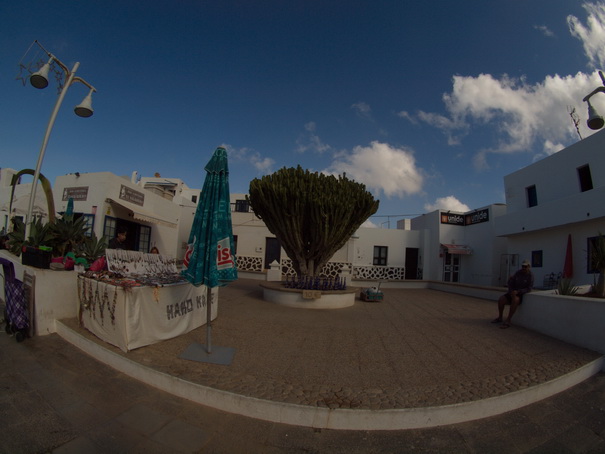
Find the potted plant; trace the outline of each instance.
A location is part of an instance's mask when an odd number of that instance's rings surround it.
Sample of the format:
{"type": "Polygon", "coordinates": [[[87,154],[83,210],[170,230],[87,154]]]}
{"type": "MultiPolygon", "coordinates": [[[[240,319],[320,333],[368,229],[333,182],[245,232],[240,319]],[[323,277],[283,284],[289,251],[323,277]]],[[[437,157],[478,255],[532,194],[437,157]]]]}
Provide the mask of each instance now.
{"type": "Polygon", "coordinates": [[[84,242],[86,238],[86,233],[88,229],[85,217],[74,218],[73,216],[63,216],[62,218],[56,219],[54,223],[50,224],[50,229],[54,249],[56,257],[63,257],[69,252],[75,252],[78,246],[84,242]]]}
{"type": "Polygon", "coordinates": [[[32,266],[39,268],[49,268],[52,254],[52,246],[48,246],[52,243],[53,236],[49,224],[45,224],[39,218],[32,222],[28,238],[23,242],[21,251],[22,253],[22,264],[32,266]]]}
{"type": "Polygon", "coordinates": [[[556,294],[561,295],[567,295],[571,296],[576,295],[579,290],[579,288],[572,283],[571,279],[561,279],[558,284],[557,291],[556,289],[556,294]]]}
{"type": "Polygon", "coordinates": [[[13,230],[8,233],[8,248],[11,253],[17,256],[21,256],[22,248],[25,242],[25,225],[20,219],[14,218],[12,220],[13,226],[13,230]]]}
{"type": "Polygon", "coordinates": [[[93,231],[91,237],[85,237],[84,241],[78,245],[76,254],[77,256],[85,259],[88,263],[92,263],[99,258],[105,255],[105,250],[108,244],[108,240],[106,236],[102,236],[99,240],[96,235],[93,231]]]}

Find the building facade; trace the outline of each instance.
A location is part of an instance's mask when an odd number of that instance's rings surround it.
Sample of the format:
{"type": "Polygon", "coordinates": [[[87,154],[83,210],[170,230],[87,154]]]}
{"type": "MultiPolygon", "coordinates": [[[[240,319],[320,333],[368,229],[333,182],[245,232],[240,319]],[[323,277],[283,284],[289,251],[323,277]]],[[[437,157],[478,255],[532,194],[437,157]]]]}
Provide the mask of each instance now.
{"type": "Polygon", "coordinates": [[[568,239],[571,238],[573,266],[573,282],[577,284],[589,284],[594,282],[596,272],[591,265],[590,254],[592,243],[600,233],[605,234],[605,131],[601,131],[558,152],[504,177],[507,212],[498,222],[494,233],[499,237],[506,238],[508,253],[530,261],[536,278],[536,285],[544,284],[553,273],[556,277],[563,272],[567,250],[568,239]]]}
{"type": "MultiPolygon", "coordinates": [[[[422,279],[490,286],[503,286],[525,258],[531,262],[537,287],[551,286],[562,274],[566,258],[568,239],[571,238],[574,284],[594,283],[596,270],[591,266],[590,251],[595,238],[605,230],[605,132],[600,132],[559,152],[504,177],[506,204],[493,204],[464,213],[438,210],[414,218],[398,221],[398,229],[360,228],[332,258],[324,273],[334,276],[347,269],[355,279],[393,282],[422,279]]],[[[86,216],[89,228],[98,236],[112,238],[120,227],[127,227],[129,248],[145,252],[155,245],[162,253],[182,260],[186,251],[188,238],[200,193],[200,189],[190,189],[179,179],[159,176],[138,178],[135,171],[130,177],[120,177],[108,172],[72,174],[57,177],[53,189],[56,211],[65,212],[68,200],[73,198],[75,215],[86,216]]],[[[238,270],[262,277],[272,264],[277,263],[285,275],[294,273],[292,265],[276,238],[253,213],[244,194],[231,194],[232,219],[238,270]]],[[[3,168],[0,172],[0,212],[6,225],[10,217],[25,215],[31,183],[17,185],[11,214],[7,211],[10,198],[10,178],[16,171],[3,168]]],[[[44,217],[46,205],[42,191],[38,189],[35,208],[44,217]]]]}

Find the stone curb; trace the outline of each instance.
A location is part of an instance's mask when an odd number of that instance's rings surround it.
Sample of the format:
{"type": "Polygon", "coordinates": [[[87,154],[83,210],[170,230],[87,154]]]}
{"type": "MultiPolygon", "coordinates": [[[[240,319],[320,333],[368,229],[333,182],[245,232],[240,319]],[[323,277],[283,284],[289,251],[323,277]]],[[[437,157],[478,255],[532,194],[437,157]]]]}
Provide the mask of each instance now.
{"type": "Polygon", "coordinates": [[[91,341],[57,320],[56,325],[56,332],[64,339],[97,360],[139,381],[175,395],[209,407],[244,416],[279,423],[317,428],[348,430],[394,430],[427,428],[469,421],[497,415],[537,402],[567,389],[598,373],[604,367],[604,358],[601,357],[571,372],[550,381],[499,396],[457,404],[431,407],[377,410],[355,409],[333,409],[266,400],[228,392],[189,382],[150,368],[112,352],[91,341]]]}

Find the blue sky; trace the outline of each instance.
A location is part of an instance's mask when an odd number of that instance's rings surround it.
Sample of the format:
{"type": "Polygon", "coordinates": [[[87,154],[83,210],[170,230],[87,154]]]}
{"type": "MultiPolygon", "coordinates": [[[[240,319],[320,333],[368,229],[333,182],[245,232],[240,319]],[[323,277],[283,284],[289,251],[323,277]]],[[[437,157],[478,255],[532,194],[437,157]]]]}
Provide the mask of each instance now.
{"type": "MultiPolygon", "coordinates": [[[[583,138],[593,133],[585,127],[587,109],[581,99],[602,83],[596,70],[605,68],[605,3],[566,0],[450,1],[415,2],[371,0],[365,1],[121,1],[85,2],[36,1],[0,3],[0,167],[34,168],[48,119],[57,96],[56,83],[41,91],[21,83],[19,63],[30,64],[46,59],[31,42],[37,40],[71,69],[76,60],[81,63],[77,74],[98,89],[93,96],[94,117],[82,120],[71,111],[87,93],[85,85],[73,84],[68,91],[51,136],[41,171],[51,180],[66,173],[107,171],[126,176],[136,170],[143,176],[179,177],[190,187],[201,188],[205,174],[203,168],[217,146],[226,146],[229,152],[231,192],[247,192],[250,180],[286,167],[300,166],[317,171],[340,173],[365,184],[380,202],[379,216],[369,219],[375,226],[394,227],[397,219],[442,208],[462,211],[504,201],[503,176],[580,140],[568,111],[575,107],[583,138]]],[[[605,115],[605,96],[595,96],[593,104],[605,115]]]]}

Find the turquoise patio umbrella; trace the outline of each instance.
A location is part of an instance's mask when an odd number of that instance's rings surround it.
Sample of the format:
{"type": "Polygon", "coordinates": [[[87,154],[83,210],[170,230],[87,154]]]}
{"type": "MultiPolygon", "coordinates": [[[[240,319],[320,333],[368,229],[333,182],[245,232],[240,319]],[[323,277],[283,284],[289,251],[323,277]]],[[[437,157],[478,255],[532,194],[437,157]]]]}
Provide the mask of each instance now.
{"type": "MultiPolygon", "coordinates": [[[[229,185],[227,152],[225,148],[219,147],[215,151],[211,159],[205,167],[207,173],[194,218],[192,228],[189,236],[188,247],[184,262],[186,268],[181,273],[190,283],[196,286],[204,285],[208,286],[207,303],[207,339],[206,352],[208,356],[212,353],[211,342],[211,288],[222,286],[237,279],[237,271],[233,249],[233,240],[229,185]]],[[[200,356],[197,350],[192,356],[200,356]]]]}
{"type": "Polygon", "coordinates": [[[74,201],[72,197],[69,197],[68,200],[67,206],[63,216],[66,219],[71,217],[72,218],[73,218],[74,208],[74,201]]]}

